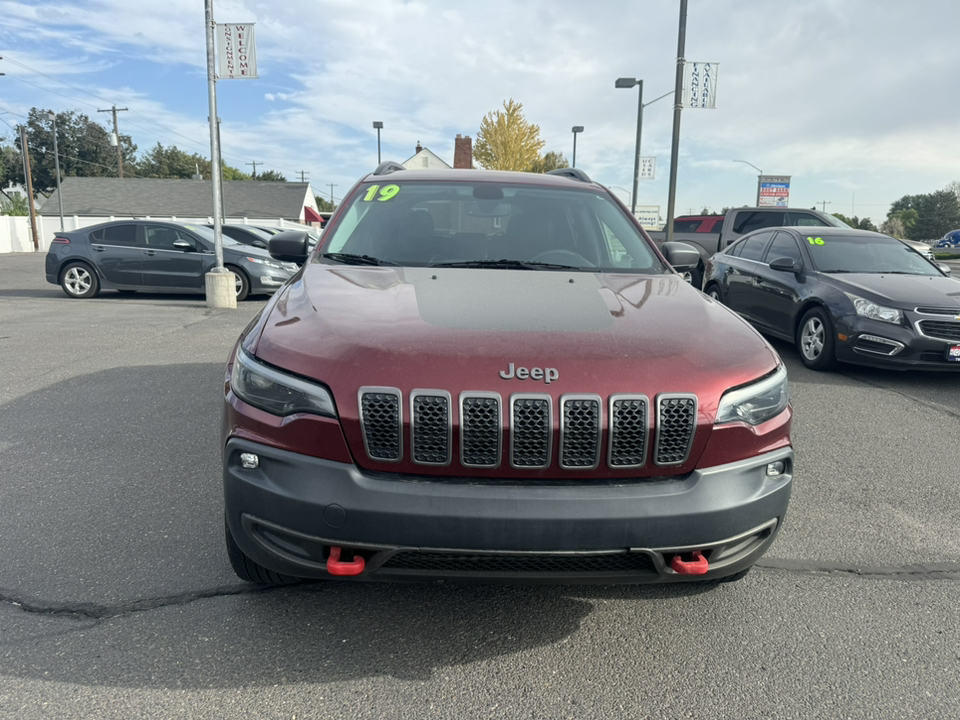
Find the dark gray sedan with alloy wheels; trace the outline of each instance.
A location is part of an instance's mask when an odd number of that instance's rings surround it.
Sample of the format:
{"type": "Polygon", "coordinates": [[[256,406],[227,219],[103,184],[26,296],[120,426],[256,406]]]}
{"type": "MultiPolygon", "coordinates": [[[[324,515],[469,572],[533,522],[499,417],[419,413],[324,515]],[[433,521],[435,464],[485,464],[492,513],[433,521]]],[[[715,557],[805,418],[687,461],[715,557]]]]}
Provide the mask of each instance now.
{"type": "MultiPolygon", "coordinates": [[[[70,232],[58,232],[52,241],[46,258],[45,273],[48,282],[59,285],[68,296],[74,298],[92,298],[105,288],[125,292],[188,293],[202,295],[205,291],[204,275],[215,266],[214,231],[199,225],[141,220],[125,220],[105,223],[70,232]]],[[[235,274],[237,299],[244,300],[248,295],[271,294],[283,285],[298,269],[296,264],[276,261],[265,250],[239,243],[223,235],[223,258],[225,267],[235,274]]]]}
{"type": "Polygon", "coordinates": [[[898,369],[960,370],[960,280],[949,277],[950,267],[931,262],[903,241],[880,233],[842,228],[783,227],[760,230],[745,236],[708,261],[703,285],[705,293],[733,309],[763,333],[796,343],[803,364],[814,370],[828,370],[842,362],[898,369]]]}

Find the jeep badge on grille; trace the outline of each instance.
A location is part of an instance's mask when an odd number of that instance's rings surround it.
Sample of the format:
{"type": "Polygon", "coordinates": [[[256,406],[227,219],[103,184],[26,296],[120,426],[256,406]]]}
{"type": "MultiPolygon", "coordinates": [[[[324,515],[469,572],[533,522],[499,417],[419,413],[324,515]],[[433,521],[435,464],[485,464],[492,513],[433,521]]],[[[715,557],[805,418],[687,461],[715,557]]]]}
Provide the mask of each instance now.
{"type": "Polygon", "coordinates": [[[515,363],[510,362],[506,371],[501,371],[499,374],[501,378],[507,380],[516,378],[520,380],[531,379],[537,381],[543,381],[546,385],[559,379],[558,370],[554,368],[545,368],[535,367],[531,368],[521,367],[515,367],[515,363]]]}

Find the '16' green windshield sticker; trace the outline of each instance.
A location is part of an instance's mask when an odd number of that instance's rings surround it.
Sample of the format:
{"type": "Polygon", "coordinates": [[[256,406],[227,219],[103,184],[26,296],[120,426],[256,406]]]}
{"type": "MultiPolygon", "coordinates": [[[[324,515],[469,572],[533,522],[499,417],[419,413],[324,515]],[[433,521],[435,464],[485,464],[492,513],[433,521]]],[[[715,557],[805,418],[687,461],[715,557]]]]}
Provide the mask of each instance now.
{"type": "Polygon", "coordinates": [[[363,198],[363,202],[370,202],[374,200],[382,202],[390,200],[397,195],[400,190],[398,185],[392,184],[381,187],[377,185],[371,186],[363,198]]]}
{"type": "Polygon", "coordinates": [[[825,244],[824,240],[820,237],[807,237],[808,243],[812,245],[823,245],[825,244]]]}

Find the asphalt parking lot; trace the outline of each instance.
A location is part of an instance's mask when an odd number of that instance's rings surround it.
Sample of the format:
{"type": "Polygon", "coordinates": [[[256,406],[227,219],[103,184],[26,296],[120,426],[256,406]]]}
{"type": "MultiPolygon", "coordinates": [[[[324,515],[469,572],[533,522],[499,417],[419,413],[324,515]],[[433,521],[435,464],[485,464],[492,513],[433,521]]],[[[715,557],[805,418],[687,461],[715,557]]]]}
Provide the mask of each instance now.
{"type": "Polygon", "coordinates": [[[790,512],[776,544],[747,579],[710,590],[697,587],[559,587],[319,583],[265,590],[237,582],[223,550],[218,441],[223,364],[234,340],[263,302],[243,302],[238,310],[210,310],[199,297],[104,293],[94,300],[73,301],[43,279],[43,255],[0,255],[0,653],[0,718],[682,718],[960,718],[960,374],[911,374],[852,368],[831,375],[804,369],[791,345],[778,344],[789,370],[795,414],[796,480],[790,512]]]}

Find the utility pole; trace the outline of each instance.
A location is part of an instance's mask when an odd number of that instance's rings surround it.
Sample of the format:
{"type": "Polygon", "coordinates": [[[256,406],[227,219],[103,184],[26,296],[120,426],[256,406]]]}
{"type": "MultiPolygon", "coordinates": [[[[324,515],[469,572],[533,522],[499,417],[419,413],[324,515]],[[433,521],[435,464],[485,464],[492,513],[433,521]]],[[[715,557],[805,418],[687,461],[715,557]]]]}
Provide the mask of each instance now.
{"type": "Polygon", "coordinates": [[[114,104],[111,109],[98,109],[98,112],[112,112],[113,122],[113,130],[116,141],[118,164],[118,177],[123,179],[123,165],[121,144],[118,129],[117,113],[123,111],[128,111],[128,108],[117,108],[114,104]]]}
{"type": "Polygon", "coordinates": [[[825,205],[828,204],[832,204],[832,201],[829,201],[824,200],[820,201],[817,201],[817,204],[821,204],[821,206],[822,212],[825,212],[825,205]]]}
{"type": "Polygon", "coordinates": [[[306,177],[304,176],[309,175],[309,171],[305,171],[302,170],[297,172],[301,175],[301,182],[306,182],[306,177]]]}
{"type": "Polygon", "coordinates": [[[246,163],[248,165],[252,165],[253,167],[252,175],[251,179],[256,181],[256,166],[259,164],[265,164],[261,161],[254,161],[246,163]]]}
{"type": "Polygon", "coordinates": [[[337,185],[333,183],[329,183],[330,191],[330,196],[331,208],[335,207],[333,192],[333,188],[337,185]]]}
{"type": "Polygon", "coordinates": [[[26,127],[21,125],[20,130],[23,158],[24,158],[25,176],[26,181],[32,234],[35,251],[39,251],[39,240],[36,219],[36,214],[32,181],[32,176],[27,142],[26,127]]]}

